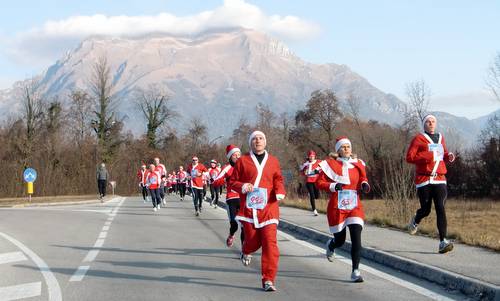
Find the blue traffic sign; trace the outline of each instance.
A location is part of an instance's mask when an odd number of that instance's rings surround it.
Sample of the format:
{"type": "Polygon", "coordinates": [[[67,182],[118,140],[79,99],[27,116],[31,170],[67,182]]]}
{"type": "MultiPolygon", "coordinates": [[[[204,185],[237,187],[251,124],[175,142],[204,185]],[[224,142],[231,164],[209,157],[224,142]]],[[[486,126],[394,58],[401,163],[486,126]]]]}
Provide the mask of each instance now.
{"type": "Polygon", "coordinates": [[[23,175],[25,182],[34,182],[37,178],[37,173],[35,169],[31,168],[27,168],[26,170],[25,168],[23,175]]]}

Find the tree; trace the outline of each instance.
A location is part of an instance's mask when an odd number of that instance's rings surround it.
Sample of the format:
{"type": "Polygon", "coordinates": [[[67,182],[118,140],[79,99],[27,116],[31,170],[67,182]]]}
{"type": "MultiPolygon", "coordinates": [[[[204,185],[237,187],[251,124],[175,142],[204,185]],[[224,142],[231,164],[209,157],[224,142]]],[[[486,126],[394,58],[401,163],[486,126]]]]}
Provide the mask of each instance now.
{"type": "Polygon", "coordinates": [[[109,65],[105,56],[103,56],[94,64],[92,76],[90,82],[90,88],[94,101],[94,115],[96,119],[92,121],[92,126],[96,133],[101,153],[102,160],[106,162],[110,160],[116,148],[120,144],[121,138],[119,134],[122,127],[122,122],[117,120],[115,115],[116,103],[116,97],[113,92],[114,86],[109,65]]]}
{"type": "Polygon", "coordinates": [[[207,141],[207,128],[206,126],[199,117],[192,119],[190,123],[191,125],[188,130],[187,136],[188,142],[188,149],[194,154],[200,151],[200,148],[204,141],[207,141]]]}
{"type": "Polygon", "coordinates": [[[296,139],[308,142],[322,150],[324,154],[328,154],[332,149],[335,137],[334,132],[337,125],[343,116],[339,108],[339,101],[333,90],[317,90],[312,93],[310,98],[307,103],[305,110],[298,110],[295,116],[296,127],[293,131],[292,134],[296,139]],[[317,131],[322,132],[320,136],[312,134],[317,131]]]}
{"type": "Polygon", "coordinates": [[[495,54],[496,55],[488,68],[487,73],[486,80],[486,84],[489,89],[497,100],[500,101],[500,51],[495,54]]]}
{"type": "Polygon", "coordinates": [[[83,91],[78,90],[71,93],[70,97],[71,101],[70,106],[70,110],[68,116],[70,121],[73,126],[71,127],[73,134],[78,146],[80,147],[88,132],[90,128],[91,101],[91,99],[87,93],[83,91]]]}
{"type": "Polygon", "coordinates": [[[165,92],[159,87],[152,84],[147,90],[139,89],[137,97],[137,103],[139,108],[147,121],[147,131],[146,135],[149,147],[157,148],[157,132],[160,127],[168,122],[169,120],[177,115],[175,111],[168,105],[169,98],[165,92]]]}
{"type": "Polygon", "coordinates": [[[43,118],[43,100],[38,90],[37,92],[38,82],[36,79],[29,79],[21,88],[21,95],[23,106],[23,118],[25,125],[25,129],[26,129],[23,146],[23,167],[26,168],[32,164],[33,148],[38,131],[43,118]]]}
{"type": "Polygon", "coordinates": [[[424,118],[428,111],[431,92],[429,87],[428,87],[423,79],[415,81],[406,84],[406,92],[409,102],[410,107],[412,108],[412,111],[418,119],[422,122],[424,118]]]}

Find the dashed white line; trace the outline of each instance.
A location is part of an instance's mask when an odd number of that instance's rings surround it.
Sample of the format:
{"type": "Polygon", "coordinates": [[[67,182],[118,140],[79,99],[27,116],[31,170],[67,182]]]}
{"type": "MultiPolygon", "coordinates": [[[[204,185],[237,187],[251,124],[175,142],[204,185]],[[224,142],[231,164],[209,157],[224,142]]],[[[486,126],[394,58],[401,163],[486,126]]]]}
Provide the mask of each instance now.
{"type": "Polygon", "coordinates": [[[81,281],[85,276],[90,267],[91,266],[80,266],[72,276],[69,281],[72,282],[81,281]]]}
{"type": "Polygon", "coordinates": [[[4,233],[0,232],[0,236],[1,236],[15,245],[35,263],[41,272],[44,278],[47,285],[49,296],[49,301],[62,301],[62,295],[59,284],[56,278],[46,263],[35,253],[23,244],[14,238],[4,233]]]}
{"type": "Polygon", "coordinates": [[[22,261],[27,260],[26,256],[21,252],[8,252],[10,253],[6,253],[0,254],[0,264],[4,264],[22,261]]]}
{"type": "Polygon", "coordinates": [[[103,226],[102,231],[108,231],[110,226],[108,225],[110,224],[103,226]]]}
{"type": "Polygon", "coordinates": [[[0,287],[0,301],[5,301],[16,300],[34,297],[41,295],[41,291],[42,283],[40,282],[29,283],[23,284],[4,287],[0,287]]]}
{"type": "Polygon", "coordinates": [[[107,235],[107,232],[106,231],[102,231],[99,235],[100,240],[101,239],[105,239],[107,235]]]}

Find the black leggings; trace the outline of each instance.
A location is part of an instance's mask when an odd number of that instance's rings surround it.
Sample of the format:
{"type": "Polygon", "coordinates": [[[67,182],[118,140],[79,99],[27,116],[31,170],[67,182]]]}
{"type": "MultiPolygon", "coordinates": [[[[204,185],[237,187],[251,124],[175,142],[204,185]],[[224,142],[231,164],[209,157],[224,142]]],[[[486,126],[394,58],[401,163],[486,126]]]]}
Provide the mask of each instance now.
{"type": "Polygon", "coordinates": [[[203,196],[203,189],[192,188],[193,196],[193,202],[195,210],[198,210],[202,208],[203,196]]]}
{"type": "Polygon", "coordinates": [[[315,201],[319,196],[319,191],[315,184],[316,183],[311,183],[307,182],[306,185],[309,195],[311,207],[313,211],[316,210],[315,201]]]}
{"type": "MultiPolygon", "coordinates": [[[[362,246],[361,243],[361,238],[362,226],[358,224],[350,224],[348,226],[351,238],[351,242],[352,248],[351,246],[352,269],[358,269],[360,260],[360,254],[362,246]]],[[[346,237],[346,227],[340,232],[334,234],[334,238],[333,243],[330,243],[329,248],[332,250],[336,248],[340,247],[344,244],[346,237]]]]}
{"type": "Polygon", "coordinates": [[[183,198],[185,197],[186,191],[186,184],[184,183],[179,183],[178,185],[180,197],[183,198]]]}
{"type": "Polygon", "coordinates": [[[161,202],[160,189],[162,188],[158,188],[154,189],[149,189],[150,194],[152,201],[152,203],[153,207],[157,207],[161,202]]]}
{"type": "MultiPolygon", "coordinates": [[[[229,199],[231,200],[226,200],[228,216],[229,216],[230,227],[229,234],[232,236],[237,232],[238,228],[238,223],[235,219],[236,216],[239,211],[240,207],[240,200],[238,199],[229,199]]],[[[243,229],[241,229],[240,234],[240,239],[242,244],[243,244],[244,238],[244,234],[243,229]]]]}
{"type": "Polygon", "coordinates": [[[145,186],[141,186],[142,192],[143,201],[144,199],[145,201],[148,194],[147,189],[145,186]]]}
{"type": "Polygon", "coordinates": [[[210,186],[211,197],[211,201],[212,199],[213,204],[217,205],[219,200],[220,188],[221,187],[214,187],[214,186],[212,183],[210,186]]]}
{"type": "Polygon", "coordinates": [[[98,182],[98,186],[99,194],[104,197],[106,194],[106,192],[107,180],[103,180],[99,179],[98,182]]]}
{"type": "Polygon", "coordinates": [[[440,240],[442,240],[446,237],[447,233],[447,222],[445,208],[445,202],[447,195],[447,188],[446,184],[428,184],[417,189],[417,195],[420,201],[420,209],[417,210],[415,218],[415,223],[419,224],[422,219],[426,217],[430,214],[432,205],[433,199],[437,218],[437,226],[440,240]]]}

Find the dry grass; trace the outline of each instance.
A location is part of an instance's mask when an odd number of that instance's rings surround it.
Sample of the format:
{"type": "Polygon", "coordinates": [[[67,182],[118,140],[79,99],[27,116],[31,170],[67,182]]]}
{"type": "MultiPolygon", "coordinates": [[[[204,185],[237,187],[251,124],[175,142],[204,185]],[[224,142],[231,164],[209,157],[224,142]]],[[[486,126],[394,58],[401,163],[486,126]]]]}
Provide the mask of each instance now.
{"type": "MultiPolygon", "coordinates": [[[[488,200],[474,200],[448,199],[446,205],[446,209],[448,225],[448,237],[470,245],[484,247],[498,251],[500,251],[500,201],[488,200]]],[[[384,227],[392,227],[400,229],[406,229],[406,223],[397,222],[402,219],[391,215],[391,211],[384,200],[363,200],[363,204],[365,211],[367,222],[373,224],[384,227]]],[[[433,208],[431,214],[420,223],[419,228],[419,233],[425,235],[437,237],[436,216],[433,208]]],[[[291,199],[283,201],[283,205],[305,209],[310,209],[310,205],[308,199],[291,199]]],[[[322,199],[317,201],[317,207],[318,211],[326,213],[327,201],[322,199]]],[[[415,212],[418,206],[418,202],[416,199],[411,205],[411,212],[415,212]]]]}
{"type": "MultiPolygon", "coordinates": [[[[49,202],[53,203],[57,202],[80,201],[93,200],[97,199],[97,195],[77,195],[73,196],[69,195],[67,196],[56,196],[32,197],[31,204],[43,203],[47,203],[49,202]]],[[[17,205],[30,204],[27,197],[21,198],[0,198],[0,207],[11,206],[17,205]]]]}

